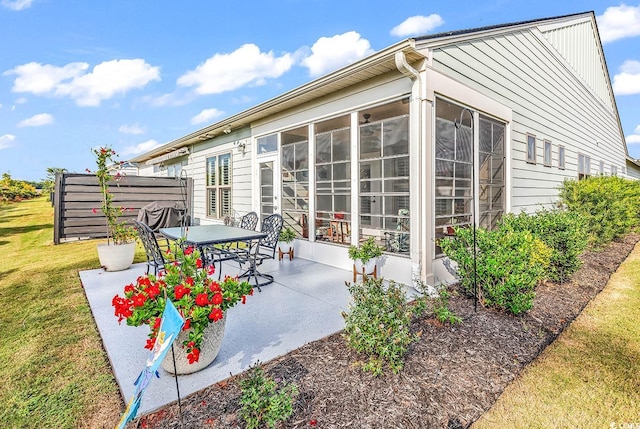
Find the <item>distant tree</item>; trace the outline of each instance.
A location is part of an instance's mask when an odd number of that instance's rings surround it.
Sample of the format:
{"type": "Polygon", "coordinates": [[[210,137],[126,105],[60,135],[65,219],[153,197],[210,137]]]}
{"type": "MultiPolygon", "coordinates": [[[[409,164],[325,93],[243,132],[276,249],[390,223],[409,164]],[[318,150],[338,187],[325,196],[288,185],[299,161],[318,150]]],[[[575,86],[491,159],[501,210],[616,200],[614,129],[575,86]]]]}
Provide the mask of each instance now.
{"type": "Polygon", "coordinates": [[[13,202],[22,200],[32,198],[38,195],[35,187],[27,182],[18,180],[12,179],[10,173],[4,172],[0,181],[0,202],[6,202],[11,201],[13,202]]]}
{"type": "Polygon", "coordinates": [[[46,180],[42,181],[42,185],[43,193],[47,195],[48,201],[51,201],[51,196],[55,189],[55,178],[57,174],[62,174],[67,172],[68,170],[64,168],[52,167],[48,167],[46,171],[46,180]]]}

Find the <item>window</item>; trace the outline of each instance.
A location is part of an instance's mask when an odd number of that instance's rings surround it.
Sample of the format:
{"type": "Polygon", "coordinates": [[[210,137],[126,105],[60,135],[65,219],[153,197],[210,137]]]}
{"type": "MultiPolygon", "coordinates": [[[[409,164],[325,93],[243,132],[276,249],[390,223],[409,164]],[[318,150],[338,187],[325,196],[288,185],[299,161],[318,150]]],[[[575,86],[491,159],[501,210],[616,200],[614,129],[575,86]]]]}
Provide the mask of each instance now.
{"type": "Polygon", "coordinates": [[[578,179],[580,180],[586,178],[590,176],[590,161],[591,161],[590,157],[579,153],[578,158],[578,179]]]}
{"type": "Polygon", "coordinates": [[[600,161],[599,169],[600,171],[600,175],[604,175],[605,173],[604,161],[600,161]]]}
{"type": "Polygon", "coordinates": [[[217,218],[221,218],[228,214],[232,214],[231,181],[232,183],[231,160],[231,153],[225,153],[213,157],[207,158],[206,166],[207,208],[207,216],[217,218]]]}
{"type": "Polygon", "coordinates": [[[350,116],[344,116],[316,124],[315,129],[317,133],[315,137],[316,151],[315,155],[316,175],[316,240],[349,244],[349,237],[351,226],[351,204],[350,129],[350,116]]]}
{"type": "Polygon", "coordinates": [[[277,133],[257,138],[256,143],[257,151],[258,155],[265,153],[273,152],[277,150],[277,133]]]}
{"type": "Polygon", "coordinates": [[[611,165],[611,172],[612,176],[617,176],[617,166],[613,165],[611,165]]]}
{"type": "Polygon", "coordinates": [[[408,104],[399,101],[362,112],[363,120],[359,128],[359,178],[360,238],[374,236],[384,246],[386,251],[409,254],[409,211],[410,207],[409,168],[409,127],[408,104]]]}
{"type": "Polygon", "coordinates": [[[535,164],[536,162],[536,139],[534,135],[527,134],[527,162],[530,163],[535,164]]]}
{"type": "Polygon", "coordinates": [[[565,169],[565,147],[560,145],[558,147],[558,168],[561,169],[565,169]]]}
{"type": "Polygon", "coordinates": [[[550,141],[544,140],[544,166],[551,167],[552,165],[552,145],[550,141]]]}
{"type": "Polygon", "coordinates": [[[308,216],[309,204],[309,164],[308,125],[296,129],[286,131],[281,134],[281,163],[282,185],[282,214],[285,224],[295,230],[300,237],[308,238],[309,228],[308,216]]]}
{"type": "MultiPolygon", "coordinates": [[[[436,240],[435,255],[441,256],[442,252],[438,244],[439,239],[452,234],[454,226],[465,226],[473,223],[474,199],[474,188],[473,177],[474,158],[472,120],[463,107],[438,98],[436,102],[435,171],[435,227],[434,236],[436,240]]],[[[492,229],[496,226],[504,211],[505,203],[504,152],[506,124],[479,114],[478,123],[479,140],[477,144],[478,176],[475,178],[478,192],[477,198],[479,210],[477,222],[482,228],[492,229]]]]}

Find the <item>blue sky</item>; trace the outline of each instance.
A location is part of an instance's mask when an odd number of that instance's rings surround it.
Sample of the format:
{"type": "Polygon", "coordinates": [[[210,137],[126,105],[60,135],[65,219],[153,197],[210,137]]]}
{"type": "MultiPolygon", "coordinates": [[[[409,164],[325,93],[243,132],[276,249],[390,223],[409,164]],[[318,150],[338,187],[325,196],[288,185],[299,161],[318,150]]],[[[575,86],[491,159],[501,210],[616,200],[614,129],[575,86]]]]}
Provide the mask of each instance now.
{"type": "Polygon", "coordinates": [[[640,158],[640,4],[589,0],[527,0],[449,1],[269,0],[233,2],[196,0],[181,1],[149,0],[0,0],[0,173],[9,172],[16,179],[37,181],[45,178],[47,167],[65,168],[74,173],[95,167],[91,148],[110,144],[123,160],[235,114],[408,37],[590,11],[595,11],[624,132],[631,156],[640,158]]]}

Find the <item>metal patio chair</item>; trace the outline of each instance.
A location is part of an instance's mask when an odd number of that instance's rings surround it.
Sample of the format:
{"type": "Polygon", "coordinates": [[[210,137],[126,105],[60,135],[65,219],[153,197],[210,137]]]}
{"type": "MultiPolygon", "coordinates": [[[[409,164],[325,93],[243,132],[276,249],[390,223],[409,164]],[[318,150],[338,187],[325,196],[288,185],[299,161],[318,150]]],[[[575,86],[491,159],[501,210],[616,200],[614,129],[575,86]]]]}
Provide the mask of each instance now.
{"type": "Polygon", "coordinates": [[[138,232],[138,235],[142,243],[145,250],[147,261],[147,267],[146,274],[149,274],[150,267],[154,267],[154,275],[157,275],[160,270],[163,270],[166,262],[164,256],[153,231],[149,226],[142,222],[136,220],[132,220],[138,232]]]}
{"type": "Polygon", "coordinates": [[[272,283],[274,281],[273,276],[259,272],[256,268],[266,260],[271,259],[275,259],[279,236],[283,226],[283,219],[281,215],[277,214],[272,214],[264,219],[261,226],[261,232],[266,233],[266,237],[258,241],[241,259],[241,264],[245,263],[249,264],[249,268],[242,274],[238,277],[247,277],[248,281],[252,276],[255,282],[254,285],[260,291],[262,286],[272,283]],[[259,277],[265,279],[265,281],[259,282],[259,277]]]}

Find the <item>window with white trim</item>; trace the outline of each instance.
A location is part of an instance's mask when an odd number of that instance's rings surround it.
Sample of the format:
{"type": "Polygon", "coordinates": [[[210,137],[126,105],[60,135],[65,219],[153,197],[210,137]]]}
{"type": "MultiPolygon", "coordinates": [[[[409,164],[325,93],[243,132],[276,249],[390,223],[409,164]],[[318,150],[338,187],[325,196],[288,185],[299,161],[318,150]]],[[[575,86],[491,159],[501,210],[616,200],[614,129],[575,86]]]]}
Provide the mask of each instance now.
{"type": "Polygon", "coordinates": [[[591,171],[590,162],[591,160],[589,156],[581,154],[578,154],[578,179],[580,180],[585,178],[590,177],[591,174],[590,169],[591,171]]]}
{"type": "Polygon", "coordinates": [[[222,218],[228,214],[232,214],[232,196],[231,192],[232,182],[231,159],[231,153],[226,153],[207,158],[206,163],[207,212],[207,217],[222,218]]]}
{"type": "Polygon", "coordinates": [[[604,175],[605,174],[605,170],[604,161],[600,161],[600,167],[599,165],[600,175],[604,175]]]}
{"type": "Polygon", "coordinates": [[[558,168],[561,169],[565,169],[565,147],[559,144],[558,149],[558,168]]]}
{"type": "Polygon", "coordinates": [[[536,164],[536,139],[535,135],[527,134],[527,162],[529,163],[536,164]]]}
{"type": "Polygon", "coordinates": [[[546,140],[544,140],[544,166],[551,167],[552,165],[552,145],[550,141],[546,140]]]}
{"type": "Polygon", "coordinates": [[[611,172],[612,176],[617,176],[617,166],[613,165],[611,165],[611,172]]]}

